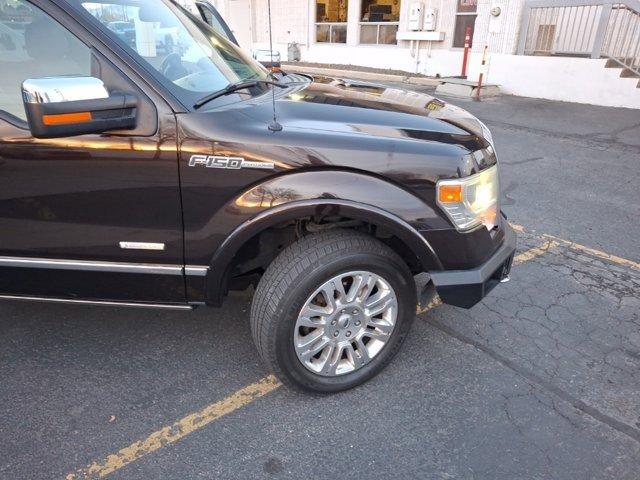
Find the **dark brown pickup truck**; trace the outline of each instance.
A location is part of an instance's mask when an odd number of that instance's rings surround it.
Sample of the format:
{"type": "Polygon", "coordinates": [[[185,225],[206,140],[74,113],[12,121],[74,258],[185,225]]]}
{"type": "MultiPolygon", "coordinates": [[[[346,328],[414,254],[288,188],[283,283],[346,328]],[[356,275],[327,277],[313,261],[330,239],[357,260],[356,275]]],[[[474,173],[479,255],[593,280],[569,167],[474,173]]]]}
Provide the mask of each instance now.
{"type": "Polygon", "coordinates": [[[342,79],[285,74],[277,78],[222,35],[169,0],[0,0],[0,298],[183,309],[220,305],[229,290],[255,287],[250,327],[264,362],[288,385],[325,393],[353,387],[377,374],[397,352],[415,315],[418,294],[413,276],[426,272],[441,301],[469,309],[509,274],[516,237],[500,210],[497,160],[491,135],[483,124],[467,112],[428,95],[342,79]]]}

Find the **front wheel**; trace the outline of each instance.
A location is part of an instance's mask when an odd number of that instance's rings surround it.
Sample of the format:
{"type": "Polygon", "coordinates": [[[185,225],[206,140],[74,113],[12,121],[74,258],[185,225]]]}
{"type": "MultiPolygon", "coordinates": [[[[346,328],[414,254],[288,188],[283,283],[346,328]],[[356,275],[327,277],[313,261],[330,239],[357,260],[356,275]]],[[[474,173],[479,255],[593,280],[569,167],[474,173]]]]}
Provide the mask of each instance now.
{"type": "Polygon", "coordinates": [[[357,386],[380,372],[396,354],[408,332],[416,310],[416,292],[413,276],[403,260],[385,244],[368,235],[355,231],[336,230],[305,237],[284,250],[267,269],[256,291],[251,311],[252,333],[260,354],[265,362],[285,384],[301,389],[319,392],[336,392],[357,386]]]}

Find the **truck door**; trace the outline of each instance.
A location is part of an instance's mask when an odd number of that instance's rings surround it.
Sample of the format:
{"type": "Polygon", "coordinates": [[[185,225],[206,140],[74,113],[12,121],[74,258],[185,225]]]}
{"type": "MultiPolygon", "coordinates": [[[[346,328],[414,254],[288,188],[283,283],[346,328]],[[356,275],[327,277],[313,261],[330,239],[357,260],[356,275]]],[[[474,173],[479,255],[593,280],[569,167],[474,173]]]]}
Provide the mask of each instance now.
{"type": "Polygon", "coordinates": [[[185,303],[182,227],[175,133],[175,117],[168,106],[131,70],[115,58],[109,59],[91,46],[98,42],[51,2],[19,0],[0,0],[0,296],[19,296],[127,302],[185,303]],[[133,129],[105,134],[95,134],[45,139],[34,138],[28,126],[21,91],[21,83],[28,78],[57,77],[69,75],[100,78],[108,90],[131,93],[137,98],[137,126],[133,129]]]}
{"type": "Polygon", "coordinates": [[[207,0],[200,2],[196,2],[196,7],[204,22],[208,24],[221,35],[236,45],[239,45],[235,36],[214,5],[213,5],[207,0]]]}

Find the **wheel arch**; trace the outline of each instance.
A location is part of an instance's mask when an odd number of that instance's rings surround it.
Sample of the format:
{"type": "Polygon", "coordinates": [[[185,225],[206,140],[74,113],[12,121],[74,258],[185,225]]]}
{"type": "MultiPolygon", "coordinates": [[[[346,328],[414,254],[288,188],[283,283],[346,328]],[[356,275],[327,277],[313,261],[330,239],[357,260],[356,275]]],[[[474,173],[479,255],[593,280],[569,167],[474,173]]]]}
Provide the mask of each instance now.
{"type": "Polygon", "coordinates": [[[415,256],[424,271],[443,269],[442,264],[433,248],[426,239],[405,220],[379,207],[357,201],[335,198],[315,198],[311,199],[293,201],[266,209],[236,227],[224,240],[213,256],[206,279],[206,302],[211,305],[221,305],[223,298],[227,292],[227,285],[236,254],[253,239],[268,230],[284,223],[309,217],[338,216],[363,222],[368,225],[383,229],[401,242],[402,250],[406,247],[407,251],[401,251],[403,258],[408,251],[415,256]]]}

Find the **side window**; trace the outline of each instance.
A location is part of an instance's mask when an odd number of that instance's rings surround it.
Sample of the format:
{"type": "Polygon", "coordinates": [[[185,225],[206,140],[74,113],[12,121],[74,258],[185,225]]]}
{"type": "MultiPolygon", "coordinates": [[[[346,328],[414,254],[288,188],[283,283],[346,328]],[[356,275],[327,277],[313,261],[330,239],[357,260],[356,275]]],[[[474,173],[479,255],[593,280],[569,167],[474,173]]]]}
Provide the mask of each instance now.
{"type": "Polygon", "coordinates": [[[155,0],[80,0],[82,7],[99,21],[111,36],[127,46],[137,58],[153,68],[174,85],[174,92],[187,103],[194,102],[206,92],[211,92],[224,88],[230,83],[245,79],[262,78],[265,74],[265,69],[251,58],[249,54],[241,50],[219,35],[211,34],[211,29],[198,20],[194,21],[170,4],[155,0]]]}
{"type": "Polygon", "coordinates": [[[91,53],[89,48],[51,17],[35,6],[25,0],[0,0],[0,109],[26,121],[21,92],[21,86],[24,79],[68,75],[91,76],[91,53]]]}
{"type": "Polygon", "coordinates": [[[210,6],[198,3],[197,7],[204,21],[220,34],[222,36],[233,43],[236,43],[235,39],[230,38],[226,28],[220,21],[217,15],[215,15],[210,6]]]}
{"type": "Polygon", "coordinates": [[[197,6],[201,15],[207,24],[211,26],[217,30],[217,31],[221,31],[220,25],[218,24],[217,23],[215,18],[209,9],[204,6],[200,4],[197,6]]]}

